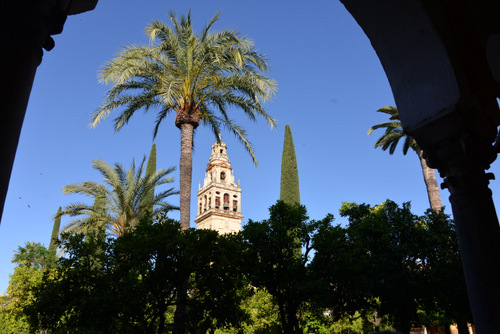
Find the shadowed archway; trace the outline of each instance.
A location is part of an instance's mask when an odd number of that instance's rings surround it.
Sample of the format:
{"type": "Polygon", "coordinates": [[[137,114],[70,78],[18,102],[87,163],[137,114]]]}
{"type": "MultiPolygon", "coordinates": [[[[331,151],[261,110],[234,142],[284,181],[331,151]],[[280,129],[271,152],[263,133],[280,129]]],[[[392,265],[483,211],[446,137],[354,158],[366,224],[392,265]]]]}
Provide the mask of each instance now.
{"type": "Polygon", "coordinates": [[[63,0],[59,1],[43,0],[36,1],[24,0],[16,0],[14,1],[2,1],[0,8],[0,39],[3,47],[8,51],[2,53],[3,64],[3,82],[1,92],[2,110],[0,114],[0,151],[1,155],[0,164],[0,221],[2,216],[3,208],[8,188],[12,168],[23,122],[36,71],[42,60],[43,50],[51,51],[55,43],[51,36],[62,32],[67,16],[77,14],[94,9],[98,0],[63,0]]]}
{"type": "Polygon", "coordinates": [[[363,0],[340,0],[366,33],[380,60],[389,80],[405,131],[416,139],[429,165],[438,169],[444,181],[442,186],[449,191],[470,301],[477,333],[493,333],[498,331],[498,322],[500,290],[500,230],[497,216],[488,184],[493,175],[485,172],[496,158],[498,149],[495,145],[500,118],[497,100],[500,95],[500,2],[490,0],[383,0],[379,1],[363,0]]]}
{"type": "MultiPolygon", "coordinates": [[[[500,119],[497,100],[500,93],[500,2],[492,0],[341,0],[368,36],[387,74],[405,130],[415,138],[425,153],[428,163],[439,170],[451,195],[450,199],[457,228],[471,304],[478,333],[493,333],[497,331],[495,325],[500,306],[497,302],[500,298],[500,233],[497,216],[488,185],[491,175],[485,172],[495,159],[498,151],[494,144],[500,119]]],[[[2,43],[10,50],[4,56],[7,64],[2,92],[4,107],[0,117],[0,150],[2,157],[0,164],[0,219],[26,108],[36,70],[42,59],[42,48],[49,50],[55,46],[50,36],[61,32],[67,16],[91,10],[96,6],[97,0],[25,1],[3,1],[1,8],[2,43]]]]}

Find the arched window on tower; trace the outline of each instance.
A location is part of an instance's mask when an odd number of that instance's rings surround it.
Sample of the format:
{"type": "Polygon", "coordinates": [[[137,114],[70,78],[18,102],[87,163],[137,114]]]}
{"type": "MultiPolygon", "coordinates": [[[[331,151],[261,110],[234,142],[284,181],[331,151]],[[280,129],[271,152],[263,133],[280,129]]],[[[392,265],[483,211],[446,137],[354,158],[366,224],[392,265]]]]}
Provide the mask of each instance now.
{"type": "Polygon", "coordinates": [[[204,208],[203,206],[205,212],[207,209],[207,197],[205,194],[204,199],[204,208]]]}
{"type": "Polygon", "coordinates": [[[226,173],[224,171],[220,173],[220,177],[221,181],[224,181],[226,177],[226,173]]]}
{"type": "Polygon", "coordinates": [[[233,212],[237,212],[238,201],[237,200],[233,200],[233,212]]]}
{"type": "Polygon", "coordinates": [[[225,193],[224,196],[224,210],[229,210],[229,194],[225,193]]]}
{"type": "Polygon", "coordinates": [[[211,209],[211,197],[209,197],[208,200],[208,209],[211,209]]]}
{"type": "Polygon", "coordinates": [[[218,209],[220,208],[220,198],[221,197],[217,196],[215,198],[215,208],[218,209]]]}

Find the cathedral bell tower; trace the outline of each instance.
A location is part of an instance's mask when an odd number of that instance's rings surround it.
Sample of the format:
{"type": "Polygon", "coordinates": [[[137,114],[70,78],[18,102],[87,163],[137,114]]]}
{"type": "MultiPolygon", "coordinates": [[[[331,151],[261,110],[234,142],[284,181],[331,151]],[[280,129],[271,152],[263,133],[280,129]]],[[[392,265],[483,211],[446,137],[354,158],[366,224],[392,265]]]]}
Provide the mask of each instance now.
{"type": "Polygon", "coordinates": [[[241,190],[239,183],[235,185],[234,174],[227,153],[227,147],[225,143],[221,142],[217,142],[212,145],[212,152],[207,166],[202,188],[198,189],[198,202],[197,215],[195,222],[198,229],[210,229],[215,230],[222,234],[237,232],[241,231],[241,221],[243,217],[241,213],[241,190]]]}

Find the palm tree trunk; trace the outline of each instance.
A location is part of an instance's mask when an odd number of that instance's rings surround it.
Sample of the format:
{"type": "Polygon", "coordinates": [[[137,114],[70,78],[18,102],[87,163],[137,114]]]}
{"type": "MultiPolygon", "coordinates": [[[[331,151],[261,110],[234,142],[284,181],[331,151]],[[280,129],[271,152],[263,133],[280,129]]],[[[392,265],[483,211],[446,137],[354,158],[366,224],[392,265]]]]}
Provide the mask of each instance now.
{"type": "Polygon", "coordinates": [[[192,172],[192,143],[194,127],[191,123],[184,123],[180,125],[181,135],[181,149],[179,169],[180,169],[180,219],[181,229],[185,230],[190,228],[190,215],[192,172]]]}
{"type": "MultiPolygon", "coordinates": [[[[191,194],[192,172],[192,143],[194,127],[192,123],[182,123],[178,126],[181,131],[181,149],[179,169],[180,171],[180,222],[182,231],[190,228],[190,210],[191,194]]],[[[173,334],[182,334],[186,333],[187,307],[187,302],[188,280],[187,278],[180,284],[177,297],[175,313],[174,314],[174,323],[173,334]]]]}
{"type": "Polygon", "coordinates": [[[185,334],[187,329],[186,327],[187,323],[187,303],[188,293],[187,295],[189,283],[188,278],[185,278],[180,284],[178,288],[177,296],[176,301],[176,306],[174,314],[173,334],[185,334]]]}
{"type": "Polygon", "coordinates": [[[424,179],[426,186],[430,207],[431,209],[437,213],[442,210],[442,203],[440,195],[439,188],[436,177],[434,169],[430,168],[427,164],[426,160],[423,156],[423,152],[419,147],[416,151],[420,161],[424,179]]]}

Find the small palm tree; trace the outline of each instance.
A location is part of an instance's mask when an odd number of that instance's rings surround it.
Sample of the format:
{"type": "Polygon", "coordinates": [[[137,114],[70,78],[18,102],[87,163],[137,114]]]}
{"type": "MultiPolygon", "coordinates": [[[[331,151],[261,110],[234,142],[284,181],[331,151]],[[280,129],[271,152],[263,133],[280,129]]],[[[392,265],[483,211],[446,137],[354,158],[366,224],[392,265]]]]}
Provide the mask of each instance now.
{"type": "Polygon", "coordinates": [[[442,203],[440,195],[439,188],[434,170],[428,166],[426,161],[423,156],[423,152],[419,147],[414,138],[404,133],[397,108],[393,106],[385,106],[376,111],[390,115],[390,121],[381,123],[371,127],[368,131],[369,135],[375,130],[381,128],[385,128],[386,130],[383,136],[380,137],[376,142],[374,148],[381,147],[384,151],[389,149],[389,154],[393,154],[400,140],[404,138],[403,150],[403,154],[406,155],[410,147],[415,151],[419,158],[427,191],[429,201],[431,209],[439,213],[442,209],[442,203]]]}
{"type": "Polygon", "coordinates": [[[102,82],[114,84],[109,91],[102,106],[94,112],[90,125],[94,127],[114,110],[123,107],[120,114],[114,121],[114,130],[120,130],[130,119],[135,112],[141,109],[147,111],[154,109],[157,115],[153,136],[156,136],[159,126],[168,115],[175,114],[175,126],[181,131],[180,179],[180,219],[182,229],[190,228],[190,213],[192,170],[192,152],[194,131],[201,123],[209,127],[215,135],[216,140],[220,140],[221,129],[225,128],[232,132],[244,145],[256,164],[256,160],[252,147],[246,136],[246,132],[228,116],[231,106],[240,109],[253,121],[258,116],[262,116],[271,128],[275,126],[276,121],[266,113],[261,103],[271,98],[276,93],[276,84],[274,80],[266,77],[268,66],[265,56],[256,52],[251,41],[234,30],[211,31],[212,26],[219,18],[219,14],[215,15],[197,36],[193,30],[190,14],[177,19],[174,13],[170,13],[171,27],[161,22],[154,21],[147,26],[146,33],[150,39],[150,45],[146,46],[134,45],[125,47],[116,58],[109,62],[99,74],[102,82]]]}
{"type": "Polygon", "coordinates": [[[64,227],[63,232],[88,234],[104,228],[109,232],[119,237],[135,226],[143,215],[150,214],[154,216],[178,208],[164,201],[169,196],[179,193],[172,188],[162,191],[149,200],[149,195],[156,187],[173,182],[173,177],[166,177],[176,168],[163,169],[154,173],[143,175],[145,157],[137,168],[134,161],[130,170],[125,170],[118,162],[113,168],[102,160],[93,160],[93,167],[103,175],[106,186],[96,182],[88,181],[77,184],[71,184],[63,188],[64,194],[81,194],[94,199],[93,205],[89,205],[79,202],[68,205],[60,214],[79,217],[64,227]],[[152,206],[153,211],[149,212],[152,206]]]}

